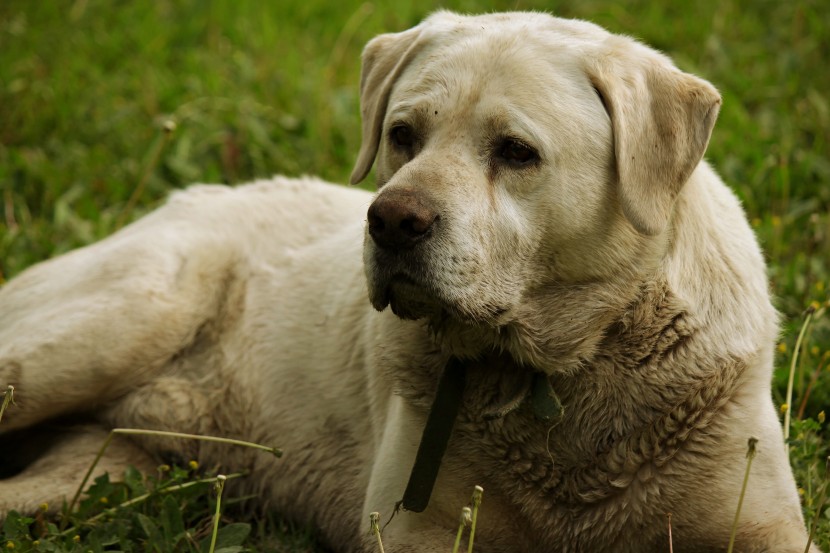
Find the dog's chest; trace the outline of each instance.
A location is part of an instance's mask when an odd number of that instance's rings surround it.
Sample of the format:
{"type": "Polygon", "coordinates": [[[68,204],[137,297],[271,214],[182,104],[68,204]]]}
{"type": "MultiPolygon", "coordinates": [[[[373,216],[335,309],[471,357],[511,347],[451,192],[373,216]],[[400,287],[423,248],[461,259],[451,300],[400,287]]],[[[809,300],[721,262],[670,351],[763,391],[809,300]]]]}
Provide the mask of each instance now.
{"type": "Polygon", "coordinates": [[[720,370],[692,377],[681,385],[666,388],[643,368],[644,374],[624,374],[630,369],[604,358],[575,377],[550,378],[565,410],[559,421],[541,421],[526,400],[502,417],[488,420],[483,414],[487,406],[503,401],[506,390],[514,389],[515,384],[501,380],[494,385],[487,375],[472,375],[448,455],[449,469],[476,473],[464,476],[509,498],[513,508],[528,518],[527,535],[538,532],[539,543],[578,543],[582,550],[598,551],[635,531],[639,544],[660,539],[661,522],[683,492],[674,482],[680,469],[674,459],[684,446],[705,436],[707,440],[717,439],[716,420],[719,408],[730,397],[744,365],[737,362],[720,364],[720,370]],[[665,493],[670,486],[677,492],[677,498],[665,493]],[[636,386],[625,386],[624,375],[636,386]]]}

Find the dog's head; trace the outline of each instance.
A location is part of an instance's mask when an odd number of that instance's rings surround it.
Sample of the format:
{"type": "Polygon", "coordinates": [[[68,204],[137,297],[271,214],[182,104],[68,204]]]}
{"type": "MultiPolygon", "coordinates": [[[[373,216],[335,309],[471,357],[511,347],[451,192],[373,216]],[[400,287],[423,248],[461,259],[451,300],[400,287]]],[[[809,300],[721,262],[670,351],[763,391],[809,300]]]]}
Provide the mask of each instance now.
{"type": "Polygon", "coordinates": [[[361,86],[363,141],[351,182],[364,180],[376,158],[379,192],[368,212],[364,257],[371,301],[378,310],[389,306],[403,318],[448,317],[485,326],[505,325],[534,289],[602,281],[641,262],[642,245],[666,235],[678,194],[703,156],[721,101],[711,84],[676,69],[666,57],[628,38],[609,33],[591,23],[558,19],[539,13],[494,14],[471,18],[441,11],[409,31],[375,37],[364,50],[361,86]]]}

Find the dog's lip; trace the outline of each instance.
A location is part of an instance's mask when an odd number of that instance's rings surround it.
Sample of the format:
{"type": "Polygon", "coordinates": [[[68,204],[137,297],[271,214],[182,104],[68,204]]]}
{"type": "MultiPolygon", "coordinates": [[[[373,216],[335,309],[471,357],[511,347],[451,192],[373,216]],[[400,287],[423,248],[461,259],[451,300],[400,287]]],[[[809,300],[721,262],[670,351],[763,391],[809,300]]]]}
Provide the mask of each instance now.
{"type": "Polygon", "coordinates": [[[395,284],[399,284],[410,285],[419,287],[423,287],[422,283],[417,282],[416,279],[405,273],[401,272],[396,272],[390,277],[386,287],[388,288],[395,284]]]}
{"type": "Polygon", "coordinates": [[[384,297],[387,303],[393,303],[399,294],[394,293],[396,288],[399,291],[414,288],[421,290],[426,290],[425,286],[412,277],[404,273],[394,273],[387,281],[384,288],[384,297]]]}
{"type": "Polygon", "coordinates": [[[383,284],[376,289],[380,292],[372,302],[377,310],[382,310],[395,301],[395,293],[394,288],[401,286],[417,288],[425,288],[410,276],[401,272],[397,272],[384,279],[383,284]]]}
{"type": "Polygon", "coordinates": [[[399,317],[405,319],[417,319],[428,316],[442,303],[429,286],[408,274],[402,273],[394,273],[386,282],[383,292],[383,300],[385,304],[390,306],[393,312],[399,317]]]}

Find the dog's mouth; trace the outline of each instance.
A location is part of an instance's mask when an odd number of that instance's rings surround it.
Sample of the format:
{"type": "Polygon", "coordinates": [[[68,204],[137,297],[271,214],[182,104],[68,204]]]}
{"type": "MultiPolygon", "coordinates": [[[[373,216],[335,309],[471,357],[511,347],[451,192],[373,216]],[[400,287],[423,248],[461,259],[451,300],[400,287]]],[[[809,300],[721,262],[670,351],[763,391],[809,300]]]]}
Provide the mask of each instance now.
{"type": "Polygon", "coordinates": [[[369,298],[374,308],[381,312],[389,307],[398,318],[410,320],[428,319],[435,324],[443,324],[450,319],[465,324],[493,326],[504,324],[509,308],[501,298],[472,293],[478,283],[471,278],[459,278],[465,269],[458,266],[454,256],[449,260],[432,255],[430,251],[419,248],[405,252],[390,252],[377,248],[369,238],[363,251],[369,298]]]}
{"type": "Polygon", "coordinates": [[[373,301],[374,307],[381,311],[388,305],[394,314],[400,318],[413,320],[431,316],[441,311],[441,303],[436,297],[435,292],[428,286],[417,281],[410,276],[402,273],[395,273],[382,286],[382,290],[378,301],[373,301]]]}

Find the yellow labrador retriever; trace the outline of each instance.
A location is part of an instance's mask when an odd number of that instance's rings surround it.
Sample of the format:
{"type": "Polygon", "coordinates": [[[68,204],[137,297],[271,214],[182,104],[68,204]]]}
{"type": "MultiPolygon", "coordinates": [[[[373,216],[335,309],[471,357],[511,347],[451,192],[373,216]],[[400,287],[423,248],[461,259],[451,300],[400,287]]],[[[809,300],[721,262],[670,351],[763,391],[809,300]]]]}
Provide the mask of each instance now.
{"type": "Polygon", "coordinates": [[[686,552],[725,551],[738,500],[749,437],[759,441],[737,534],[738,552],[802,552],[809,543],[769,386],[778,318],[770,302],[762,255],[736,198],[702,159],[722,100],[710,83],[680,71],[662,54],[591,24],[527,12],[466,17],[440,11],[412,30],[377,37],[365,47],[361,85],[363,141],[351,181],[362,181],[375,163],[379,192],[374,195],[309,179],[276,178],[239,187],[197,186],[175,194],[165,206],[104,241],[32,267],[0,290],[0,385],[14,385],[16,401],[2,420],[5,443],[33,444],[27,459],[15,461],[4,445],[6,478],[0,484],[0,510],[25,509],[71,494],[109,427],[124,426],[228,436],[281,446],[284,458],[212,444],[152,438],[118,442],[101,468],[119,472],[128,462],[148,467],[167,452],[232,469],[251,468],[246,486],[287,515],[318,526],[325,542],[338,551],[374,551],[366,517],[375,510],[392,519],[383,532],[387,551],[449,552],[461,508],[477,483],[486,489],[477,527],[477,550],[484,552],[668,552],[667,513],[672,513],[674,548],[686,552]],[[68,415],[79,412],[95,421],[56,432],[68,415]]]}

